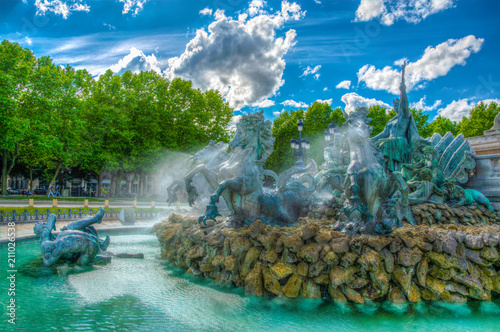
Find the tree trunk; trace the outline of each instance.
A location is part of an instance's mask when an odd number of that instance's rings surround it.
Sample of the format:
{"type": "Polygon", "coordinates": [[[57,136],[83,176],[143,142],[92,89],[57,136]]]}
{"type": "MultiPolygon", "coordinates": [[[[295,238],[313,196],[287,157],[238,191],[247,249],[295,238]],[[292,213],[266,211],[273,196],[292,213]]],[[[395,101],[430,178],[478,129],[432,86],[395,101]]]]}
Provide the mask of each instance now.
{"type": "Polygon", "coordinates": [[[131,195],[132,183],[135,176],[134,174],[129,174],[129,176],[127,178],[127,194],[130,196],[131,195]]]}
{"type": "Polygon", "coordinates": [[[19,150],[19,146],[16,144],[14,153],[11,157],[12,160],[10,165],[8,164],[9,160],[9,151],[5,149],[3,150],[2,151],[2,157],[3,161],[2,166],[2,196],[8,196],[7,189],[8,185],[7,180],[8,182],[8,176],[13,167],[14,167],[16,159],[18,155],[19,150]]]}
{"type": "Polygon", "coordinates": [[[112,197],[114,192],[115,192],[116,182],[116,177],[115,172],[110,172],[111,179],[110,182],[110,187],[108,193],[108,197],[112,197]]]}
{"type": "Polygon", "coordinates": [[[142,180],[141,173],[139,173],[138,178],[139,182],[138,183],[137,193],[137,197],[142,197],[142,180]]]}
{"type": "Polygon", "coordinates": [[[115,198],[118,198],[120,194],[121,185],[121,181],[123,177],[123,171],[121,170],[120,169],[117,173],[117,175],[115,191],[114,196],[115,194],[115,198]]]}
{"type": "Polygon", "coordinates": [[[101,172],[97,173],[96,172],[97,178],[98,176],[97,181],[98,181],[96,191],[96,197],[102,197],[101,183],[102,179],[101,172]]]}
{"type": "Polygon", "coordinates": [[[8,185],[7,180],[8,182],[8,174],[7,170],[8,158],[8,152],[7,150],[3,150],[3,154],[2,173],[2,195],[3,197],[8,196],[7,189],[8,185]]]}
{"type": "Polygon", "coordinates": [[[51,181],[50,180],[50,184],[54,185],[55,184],[55,180],[56,180],[63,165],[62,162],[60,162],[57,167],[54,175],[51,181]]]}
{"type": "Polygon", "coordinates": [[[29,167],[29,175],[30,179],[29,186],[29,191],[33,192],[33,180],[32,167],[29,167]]]}

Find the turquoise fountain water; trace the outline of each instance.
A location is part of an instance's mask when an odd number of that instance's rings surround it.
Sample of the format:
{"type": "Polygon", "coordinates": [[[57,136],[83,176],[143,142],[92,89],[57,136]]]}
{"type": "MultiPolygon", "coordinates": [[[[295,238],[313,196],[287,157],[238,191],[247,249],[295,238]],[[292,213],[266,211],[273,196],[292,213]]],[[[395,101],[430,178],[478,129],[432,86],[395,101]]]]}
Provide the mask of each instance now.
{"type": "MultiPolygon", "coordinates": [[[[62,270],[56,275],[35,278],[18,273],[16,282],[17,320],[16,329],[32,331],[122,331],[192,331],[197,330],[254,331],[326,330],[345,331],[401,331],[410,330],[443,331],[500,330],[500,301],[486,302],[473,302],[463,305],[453,305],[442,303],[410,305],[397,307],[388,303],[357,306],[353,305],[339,305],[328,301],[299,299],[295,300],[246,297],[241,291],[222,287],[205,280],[188,275],[158,260],[159,248],[156,237],[150,234],[112,235],[112,243],[108,250],[115,253],[124,252],[144,252],[145,260],[114,258],[111,264],[76,274],[67,274],[62,270]]],[[[17,243],[17,266],[21,265],[40,255],[38,242],[17,243]]],[[[7,323],[6,307],[8,299],[6,278],[2,277],[0,297],[3,309],[0,332],[13,327],[7,323]]],[[[2,274],[8,269],[3,258],[0,264],[2,274]]],[[[0,257],[7,257],[6,246],[1,246],[0,257]]]]}

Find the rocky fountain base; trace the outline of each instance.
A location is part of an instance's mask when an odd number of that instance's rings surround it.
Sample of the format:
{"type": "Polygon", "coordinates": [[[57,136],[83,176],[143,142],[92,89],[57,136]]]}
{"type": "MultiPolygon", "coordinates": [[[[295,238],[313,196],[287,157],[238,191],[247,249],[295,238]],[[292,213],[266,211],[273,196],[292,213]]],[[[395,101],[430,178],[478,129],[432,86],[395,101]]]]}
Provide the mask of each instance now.
{"type": "Polygon", "coordinates": [[[470,299],[490,301],[493,296],[500,294],[500,226],[497,216],[485,209],[472,206],[453,209],[445,205],[426,204],[412,207],[420,225],[403,227],[395,230],[389,236],[348,235],[332,230],[332,220],[300,218],[297,224],[289,227],[269,226],[258,220],[248,227],[232,228],[226,223],[199,225],[196,218],[184,217],[176,214],[156,225],[154,229],[161,244],[161,256],[176,266],[185,269],[190,273],[214,279],[220,283],[245,288],[245,294],[260,296],[265,295],[284,297],[331,298],[339,302],[391,301],[396,303],[430,301],[466,302],[470,299]]]}

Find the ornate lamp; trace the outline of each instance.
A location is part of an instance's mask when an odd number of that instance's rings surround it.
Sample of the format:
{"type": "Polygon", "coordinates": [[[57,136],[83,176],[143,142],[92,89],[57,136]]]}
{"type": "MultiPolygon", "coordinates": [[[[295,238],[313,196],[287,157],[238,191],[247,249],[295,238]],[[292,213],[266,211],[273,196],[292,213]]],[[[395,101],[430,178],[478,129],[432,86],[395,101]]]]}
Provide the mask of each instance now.
{"type": "Polygon", "coordinates": [[[301,133],[303,129],[304,125],[301,119],[300,121],[299,119],[298,126],[299,133],[301,133]]]}
{"type": "Polygon", "coordinates": [[[328,130],[326,130],[324,134],[325,136],[325,141],[329,142],[331,140],[331,136],[328,130]]]}
{"type": "Polygon", "coordinates": [[[334,134],[335,130],[337,127],[333,121],[332,121],[329,126],[328,129],[329,133],[332,135],[334,134]]]}
{"type": "Polygon", "coordinates": [[[325,141],[329,143],[327,144],[332,147],[334,135],[337,128],[337,125],[332,121],[329,125],[327,129],[324,134],[325,136],[325,141]]]}
{"type": "Polygon", "coordinates": [[[294,164],[298,167],[303,167],[305,166],[305,162],[303,160],[307,155],[308,154],[304,151],[309,149],[310,147],[310,141],[302,136],[301,132],[302,132],[304,125],[301,119],[298,122],[299,139],[297,139],[293,138],[290,142],[292,149],[294,149],[298,151],[292,153],[297,157],[298,161],[294,164]]]}

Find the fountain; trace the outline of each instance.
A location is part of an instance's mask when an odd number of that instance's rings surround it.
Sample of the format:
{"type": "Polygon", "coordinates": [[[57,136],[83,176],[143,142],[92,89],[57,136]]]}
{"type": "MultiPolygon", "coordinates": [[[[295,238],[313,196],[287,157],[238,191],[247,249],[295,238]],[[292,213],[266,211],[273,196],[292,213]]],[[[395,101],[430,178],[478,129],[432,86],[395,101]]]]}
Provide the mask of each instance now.
{"type": "Polygon", "coordinates": [[[345,115],[346,121],[342,126],[331,125],[325,137],[332,142],[325,149],[325,162],[318,173],[312,171],[316,166],[314,160],[299,161],[295,166],[279,175],[262,167],[272,151],[271,123],[264,120],[262,112],[243,116],[231,141],[228,157],[218,168],[210,169],[201,165],[185,177],[187,191],[192,198],[196,192],[192,180],[194,175],[202,173],[214,191],[202,217],[174,215],[154,227],[162,249],[161,256],[189,273],[213,279],[219,283],[245,288],[245,294],[284,297],[330,298],[335,302],[363,303],[386,300],[394,303],[430,301],[463,302],[473,299],[490,301],[493,294],[500,294],[499,256],[500,228],[498,214],[484,195],[477,191],[461,188],[475,168],[474,152],[462,135],[454,137],[450,132],[443,137],[437,134],[426,140],[419,136],[407,99],[403,65],[399,99],[393,102],[397,115],[388,122],[383,132],[370,139],[371,128],[364,107],[345,115]],[[230,212],[222,216],[215,205],[222,196],[230,212]],[[263,187],[263,176],[272,176],[276,183],[274,188],[263,187]]]}
{"type": "Polygon", "coordinates": [[[103,208],[100,208],[98,213],[94,217],[70,223],[62,228],[59,234],[56,236],[52,234],[52,230],[55,230],[56,215],[52,214],[47,218],[47,222],[38,222],[34,227],[34,233],[40,236],[40,248],[43,255],[43,264],[50,267],[60,261],[75,263],[78,265],[91,265],[105,262],[109,262],[110,258],[105,256],[98,256],[99,251],[105,251],[109,245],[110,241],[109,235],[103,241],[99,238],[96,230],[91,224],[100,223],[105,212],[103,208]]]}
{"type": "MultiPolygon", "coordinates": [[[[19,241],[17,261],[19,271],[16,280],[17,327],[27,329],[197,330],[220,329],[239,330],[292,329],[331,329],[332,321],[339,330],[401,328],[494,329],[498,324],[500,284],[500,220],[495,209],[481,192],[461,187],[474,168],[473,152],[462,136],[434,136],[427,140],[414,136],[411,116],[407,118],[405,89],[402,83],[401,102],[394,101],[399,115],[387,125],[384,135],[370,139],[370,125],[363,108],[345,115],[347,121],[341,126],[329,126],[325,160],[318,173],[314,160],[308,159],[279,174],[264,169],[264,160],[273,151],[270,124],[260,112],[243,117],[229,146],[213,142],[194,157],[191,169],[173,191],[187,188],[194,204],[205,207],[186,216],[174,214],[153,227],[156,236],[139,231],[121,234],[114,231],[111,247],[107,248],[110,238],[101,239],[91,224],[100,222],[103,211],[93,218],[71,223],[55,236],[55,214],[33,228],[41,241],[19,241]],[[275,186],[263,185],[265,176],[275,179],[275,186]],[[139,254],[111,254],[116,250],[124,252],[131,250],[144,252],[139,254]],[[97,263],[113,255],[113,263],[103,266],[97,263]],[[159,261],[157,240],[162,247],[159,261]]],[[[7,260],[1,260],[1,269],[9,270],[7,260]]],[[[0,245],[4,258],[10,249],[0,245]]]]}

